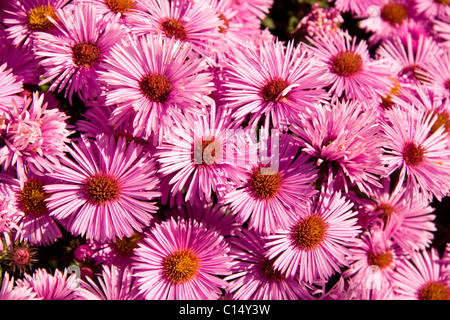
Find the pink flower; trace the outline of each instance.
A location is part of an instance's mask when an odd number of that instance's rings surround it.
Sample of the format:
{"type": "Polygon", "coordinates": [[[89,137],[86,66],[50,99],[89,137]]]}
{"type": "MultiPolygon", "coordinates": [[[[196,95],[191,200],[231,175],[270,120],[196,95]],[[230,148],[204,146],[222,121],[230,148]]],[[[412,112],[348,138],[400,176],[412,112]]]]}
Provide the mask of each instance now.
{"type": "MultiPolygon", "coordinates": [[[[286,228],[295,221],[297,212],[304,210],[310,205],[312,199],[317,193],[313,185],[317,177],[317,172],[309,156],[304,153],[299,154],[299,145],[287,134],[281,136],[278,153],[273,155],[272,162],[267,161],[261,156],[262,161],[249,169],[241,181],[235,185],[235,189],[224,196],[223,202],[230,205],[231,212],[236,215],[237,222],[241,224],[248,223],[248,227],[264,234],[269,234],[281,228],[286,228]],[[275,156],[279,155],[279,159],[275,156]]],[[[268,156],[268,150],[259,149],[261,154],[267,153],[263,156],[268,156]]]]}
{"type": "Polygon", "coordinates": [[[0,117],[3,122],[3,128],[0,127],[2,134],[3,142],[0,149],[0,162],[6,171],[11,166],[17,169],[19,177],[24,177],[28,170],[40,172],[51,171],[55,163],[59,163],[59,157],[63,156],[66,149],[66,143],[70,141],[68,137],[71,133],[67,127],[66,121],[68,117],[56,107],[43,101],[45,94],[40,94],[36,92],[30,97],[25,97],[21,103],[13,102],[7,111],[0,110],[0,117]]]}
{"type": "Polygon", "coordinates": [[[397,190],[405,186],[414,198],[423,196],[430,200],[434,195],[437,199],[441,199],[447,195],[450,189],[450,152],[447,135],[444,126],[439,127],[436,131],[431,132],[431,129],[438,118],[432,114],[427,115],[423,110],[416,111],[412,108],[405,110],[402,108],[394,108],[385,112],[385,119],[381,119],[381,128],[383,132],[385,142],[384,147],[385,151],[382,157],[382,161],[387,167],[389,174],[397,170],[399,171],[397,190]]]}
{"type": "Polygon", "coordinates": [[[270,126],[283,129],[296,120],[299,114],[315,103],[326,97],[326,93],[323,89],[322,71],[315,67],[317,60],[310,52],[306,45],[294,45],[293,41],[288,42],[286,46],[282,41],[261,41],[256,44],[232,49],[230,56],[226,63],[224,76],[227,80],[223,85],[224,92],[223,99],[224,107],[232,109],[232,116],[238,126],[249,116],[249,124],[255,127],[260,119],[264,119],[266,128],[270,126]]]}
{"type": "Polygon", "coordinates": [[[77,280],[75,272],[69,276],[65,269],[63,273],[57,269],[54,271],[54,275],[49,273],[44,269],[40,268],[35,270],[33,274],[25,274],[23,279],[17,281],[17,287],[31,287],[32,291],[36,293],[36,298],[44,300],[73,300],[76,298],[77,280]]]}
{"type": "Polygon", "coordinates": [[[400,295],[400,299],[413,300],[449,300],[450,296],[450,276],[444,265],[440,264],[440,259],[437,251],[434,247],[429,250],[425,251],[412,252],[410,260],[405,260],[396,270],[393,283],[396,294],[400,295]]]}
{"type": "Polygon", "coordinates": [[[322,74],[324,74],[324,85],[330,86],[328,90],[334,101],[341,97],[360,100],[366,102],[389,90],[391,83],[390,77],[391,73],[385,59],[374,59],[370,56],[367,43],[361,39],[357,44],[357,37],[349,35],[348,31],[344,31],[331,34],[321,33],[312,38],[307,38],[313,45],[312,50],[318,58],[316,69],[322,74]]]}
{"type": "Polygon", "coordinates": [[[113,136],[99,135],[95,141],[90,141],[83,137],[76,142],[72,140],[72,147],[67,151],[73,159],[65,158],[61,159],[61,166],[56,167],[50,176],[63,181],[59,183],[47,185],[43,189],[50,194],[47,205],[51,216],[63,222],[67,229],[75,235],[80,235],[90,239],[101,241],[131,236],[135,231],[141,232],[153,219],[152,214],[156,212],[156,206],[152,200],[160,195],[157,189],[159,181],[156,175],[153,159],[149,157],[148,153],[143,154],[141,146],[133,142],[127,143],[126,138],[120,137],[116,142],[113,136]]]}
{"type": "Polygon", "coordinates": [[[37,57],[41,58],[40,63],[45,71],[39,85],[50,83],[49,91],[64,92],[64,96],[69,98],[71,104],[73,95],[76,92],[84,102],[99,97],[102,91],[102,83],[98,80],[99,72],[104,67],[104,62],[111,49],[126,34],[126,29],[116,21],[107,22],[97,13],[94,6],[86,4],[55,11],[55,18],[50,19],[57,29],[58,33],[37,32],[34,49],[37,57]]]}
{"type": "Polygon", "coordinates": [[[296,123],[291,128],[295,139],[299,141],[300,146],[305,153],[309,154],[316,163],[319,170],[319,183],[328,186],[334,185],[338,188],[336,181],[342,183],[345,191],[355,185],[363,192],[368,192],[371,188],[380,186],[379,177],[386,174],[381,160],[383,140],[378,126],[376,112],[360,101],[343,101],[330,104],[318,104],[315,109],[308,112],[296,123]]]}
{"type": "Polygon", "coordinates": [[[25,176],[18,179],[6,175],[0,176],[0,181],[11,189],[11,198],[14,208],[20,215],[16,222],[21,231],[16,234],[16,240],[23,242],[28,242],[31,246],[42,245],[50,245],[63,236],[62,235],[58,225],[54,219],[50,216],[50,212],[47,206],[47,199],[51,195],[44,191],[44,186],[57,181],[42,173],[39,175],[29,172],[25,176]]]}
{"type": "MultiPolygon", "coordinates": [[[[13,103],[12,101],[15,100],[20,101],[20,97],[15,96],[19,94],[23,91],[22,85],[24,81],[17,77],[8,66],[7,62],[0,65],[0,111],[7,111],[13,103]]],[[[4,126],[0,123],[0,130],[4,126]]]]}
{"type": "Polygon", "coordinates": [[[356,242],[360,227],[356,223],[356,211],[352,211],[353,204],[342,196],[340,191],[330,194],[325,192],[320,196],[319,200],[308,209],[298,213],[296,221],[287,228],[277,230],[274,235],[268,235],[267,252],[266,257],[273,261],[274,268],[289,277],[298,276],[298,281],[305,281],[310,284],[320,280],[325,280],[337,272],[341,272],[341,267],[348,266],[348,259],[351,254],[350,246],[356,242]]]}
{"type": "Polygon", "coordinates": [[[107,71],[102,71],[100,79],[108,86],[105,94],[106,100],[105,105],[116,107],[110,117],[110,125],[119,126],[132,115],[133,119],[134,135],[147,138],[154,134],[158,143],[172,128],[172,115],[182,112],[188,114],[204,114],[204,106],[213,103],[212,99],[207,96],[213,89],[212,77],[210,73],[205,71],[207,67],[204,60],[192,51],[191,45],[179,41],[173,38],[164,38],[160,36],[147,35],[139,37],[132,37],[113,48],[110,57],[105,61],[107,71]]]}
{"type": "Polygon", "coordinates": [[[10,279],[9,274],[6,270],[2,276],[2,284],[0,290],[0,300],[40,300],[40,298],[37,298],[37,293],[33,291],[32,287],[28,285],[18,285],[20,286],[15,285],[13,275],[10,279]]]}
{"type": "Polygon", "coordinates": [[[149,231],[137,250],[133,265],[134,275],[140,292],[146,300],[198,300],[217,300],[222,294],[221,289],[225,289],[227,282],[221,278],[230,274],[230,268],[232,259],[228,254],[230,249],[224,238],[215,231],[207,229],[203,225],[191,220],[181,220],[170,219],[156,225],[153,229],[149,231]]]}

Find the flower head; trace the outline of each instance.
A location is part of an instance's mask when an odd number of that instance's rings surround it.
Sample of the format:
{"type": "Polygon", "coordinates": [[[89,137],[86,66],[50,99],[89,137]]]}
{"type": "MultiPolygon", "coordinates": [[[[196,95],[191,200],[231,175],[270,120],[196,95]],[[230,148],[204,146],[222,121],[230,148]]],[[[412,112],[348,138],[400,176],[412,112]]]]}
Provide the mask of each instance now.
{"type": "Polygon", "coordinates": [[[140,293],[148,300],[157,300],[166,299],[171,300],[202,299],[209,300],[218,299],[221,294],[221,289],[225,288],[227,284],[221,277],[228,275],[232,259],[228,254],[230,249],[224,238],[215,231],[207,229],[201,224],[191,220],[176,220],[172,218],[154,226],[136,250],[133,266],[134,274],[140,293]]]}
{"type": "Polygon", "coordinates": [[[99,240],[109,240],[118,237],[129,237],[136,231],[140,232],[149,224],[156,209],[153,199],[160,195],[156,190],[159,182],[155,174],[154,162],[147,153],[142,153],[142,147],[134,142],[127,143],[125,138],[119,137],[117,142],[113,136],[99,135],[95,141],[89,141],[85,138],[81,138],[77,143],[72,142],[72,147],[68,151],[74,161],[67,158],[62,159],[62,165],[56,168],[51,176],[61,180],[61,183],[46,185],[43,189],[50,194],[47,205],[51,212],[51,216],[65,223],[67,228],[74,234],[84,236],[88,239],[99,240]]]}

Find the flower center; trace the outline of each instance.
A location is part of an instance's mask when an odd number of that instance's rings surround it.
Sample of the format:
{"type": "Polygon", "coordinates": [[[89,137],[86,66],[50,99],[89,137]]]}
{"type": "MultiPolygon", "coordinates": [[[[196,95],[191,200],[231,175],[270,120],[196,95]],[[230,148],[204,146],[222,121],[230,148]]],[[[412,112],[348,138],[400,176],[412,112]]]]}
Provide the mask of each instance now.
{"type": "Polygon", "coordinates": [[[442,113],[437,113],[437,118],[435,122],[431,128],[430,131],[429,135],[431,135],[437,131],[440,127],[444,126],[445,128],[445,132],[450,133],[450,114],[449,114],[445,112],[440,112],[442,113]]]}
{"type": "Polygon", "coordinates": [[[74,63],[78,66],[88,68],[98,61],[101,53],[99,48],[95,43],[85,42],[81,42],[75,44],[72,48],[72,55],[74,63]]]}
{"type": "Polygon", "coordinates": [[[133,0],[106,0],[106,3],[111,10],[112,11],[116,13],[123,13],[129,11],[134,7],[134,5],[133,0]]]}
{"type": "Polygon", "coordinates": [[[284,98],[279,96],[284,89],[288,86],[288,84],[284,79],[280,78],[276,78],[276,79],[269,81],[261,90],[260,94],[264,101],[277,101],[283,99],[281,98],[284,98]]]}
{"type": "Polygon", "coordinates": [[[332,71],[336,74],[347,77],[355,74],[361,70],[363,64],[362,57],[358,54],[350,50],[340,52],[332,58],[332,71]]]}
{"type": "Polygon", "coordinates": [[[13,253],[12,258],[13,262],[18,265],[25,265],[28,263],[30,256],[28,250],[24,249],[18,249],[13,253]]]}
{"type": "Polygon", "coordinates": [[[285,278],[279,270],[274,269],[273,265],[273,261],[267,258],[263,258],[260,263],[261,268],[263,275],[269,279],[274,280],[276,281],[285,279],[285,278]]]}
{"type": "Polygon", "coordinates": [[[424,159],[424,150],[421,146],[417,146],[414,142],[409,142],[404,146],[403,151],[403,157],[406,163],[411,166],[416,166],[422,163],[424,159]]]}
{"type": "Polygon", "coordinates": [[[190,251],[185,249],[181,249],[165,258],[163,262],[163,267],[165,275],[169,280],[175,283],[181,283],[189,280],[193,278],[197,275],[200,261],[199,258],[190,251]]]}
{"type": "Polygon", "coordinates": [[[35,180],[30,179],[25,182],[23,187],[19,195],[19,205],[22,210],[27,214],[33,216],[41,216],[47,212],[47,207],[45,202],[49,195],[50,194],[45,193],[43,187],[43,183],[35,180]]]}
{"type": "Polygon", "coordinates": [[[184,40],[187,38],[187,34],[185,28],[180,19],[175,18],[173,19],[168,19],[162,22],[161,25],[165,33],[168,37],[173,37],[179,40],[184,40]]]}
{"type": "Polygon", "coordinates": [[[115,238],[114,247],[117,252],[121,255],[125,257],[129,257],[133,255],[133,253],[134,249],[138,248],[138,242],[142,240],[143,237],[141,233],[140,233],[135,232],[131,237],[124,237],[120,239],[117,237],[115,238]]]}
{"type": "Polygon", "coordinates": [[[97,205],[101,205],[107,202],[115,199],[119,196],[120,192],[120,188],[118,182],[113,178],[105,174],[98,174],[89,178],[85,184],[85,191],[90,200],[97,205]]]}
{"type": "Polygon", "coordinates": [[[53,23],[46,17],[49,16],[57,22],[58,19],[55,13],[55,9],[49,5],[42,5],[36,7],[29,11],[27,18],[27,23],[28,27],[34,31],[47,31],[53,28],[53,23]]]}
{"type": "Polygon", "coordinates": [[[293,228],[292,233],[293,239],[298,247],[307,250],[316,248],[323,240],[328,229],[328,225],[323,219],[323,218],[317,215],[312,215],[303,219],[293,228]]]}
{"type": "Polygon", "coordinates": [[[219,18],[222,22],[223,20],[223,26],[219,26],[219,32],[225,34],[226,34],[229,28],[229,21],[225,16],[225,15],[221,13],[219,14],[219,18]]]}
{"type": "Polygon", "coordinates": [[[393,26],[396,26],[401,24],[404,20],[404,19],[408,18],[408,12],[406,8],[401,4],[397,3],[387,3],[381,10],[381,18],[385,21],[389,23],[393,26]]]}
{"type": "Polygon", "coordinates": [[[388,204],[379,204],[375,210],[376,211],[381,211],[381,212],[378,217],[384,221],[385,223],[389,220],[392,215],[396,213],[396,209],[390,205],[388,204]]]}
{"type": "Polygon", "coordinates": [[[252,192],[258,197],[262,199],[268,199],[274,196],[279,190],[281,186],[282,182],[282,176],[279,172],[275,172],[271,174],[261,174],[261,168],[256,168],[258,169],[254,169],[250,176],[249,187],[252,192]]]}
{"type": "Polygon", "coordinates": [[[450,294],[449,288],[443,283],[438,281],[434,281],[436,282],[432,282],[428,283],[421,289],[419,294],[420,300],[449,300],[450,294]]]}
{"type": "Polygon", "coordinates": [[[164,103],[167,99],[172,89],[172,86],[169,79],[165,76],[160,74],[149,74],[143,78],[139,83],[141,92],[151,101],[160,103],[164,103]]]}
{"type": "Polygon", "coordinates": [[[406,79],[413,80],[421,82],[425,82],[429,79],[428,78],[426,74],[426,70],[422,67],[418,65],[414,64],[402,68],[402,69],[399,73],[399,77],[406,79]]]}
{"type": "Polygon", "coordinates": [[[215,140],[214,136],[212,139],[208,140],[202,140],[202,142],[194,143],[194,160],[196,164],[207,165],[213,164],[215,161],[216,154],[216,150],[217,146],[219,146],[219,142],[215,140]]]}
{"type": "Polygon", "coordinates": [[[389,251],[382,253],[378,254],[372,253],[374,252],[369,253],[368,261],[370,265],[375,265],[379,267],[380,269],[384,269],[390,266],[393,261],[393,257],[391,253],[389,251]]]}

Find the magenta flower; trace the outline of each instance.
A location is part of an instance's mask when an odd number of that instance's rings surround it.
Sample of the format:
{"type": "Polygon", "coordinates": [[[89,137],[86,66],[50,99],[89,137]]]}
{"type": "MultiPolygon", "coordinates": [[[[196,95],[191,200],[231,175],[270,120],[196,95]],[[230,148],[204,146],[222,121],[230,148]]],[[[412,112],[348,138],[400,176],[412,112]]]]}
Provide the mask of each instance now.
{"type": "Polygon", "coordinates": [[[136,252],[133,265],[133,270],[139,290],[146,300],[198,300],[217,300],[221,295],[221,289],[225,288],[227,284],[221,277],[230,274],[231,258],[228,254],[230,249],[224,238],[215,231],[207,229],[203,225],[191,220],[176,220],[172,218],[154,226],[146,235],[136,252]]]}
{"type": "Polygon", "coordinates": [[[215,114],[212,110],[208,116],[186,117],[175,117],[172,132],[172,139],[166,138],[156,150],[154,154],[157,159],[159,166],[158,172],[161,176],[162,204],[168,203],[172,208],[175,203],[180,206],[182,200],[194,204],[212,201],[214,194],[221,198],[232,189],[232,183],[240,180],[246,174],[246,170],[256,162],[257,150],[256,142],[244,130],[238,131],[231,130],[229,110],[219,111],[215,114]]]}
{"type": "MultiPolygon", "coordinates": [[[[219,48],[222,41],[222,35],[218,29],[223,26],[223,22],[213,7],[206,1],[194,1],[178,0],[176,1],[164,0],[158,1],[143,1],[141,5],[142,12],[139,12],[128,19],[132,32],[137,35],[161,35],[166,38],[179,40],[183,45],[190,43],[189,47],[199,53],[205,58],[209,58],[218,46],[219,48]]],[[[206,59],[211,63],[214,62],[210,59],[206,59]]]]}
{"type": "Polygon", "coordinates": [[[113,136],[99,135],[95,141],[88,141],[87,137],[72,142],[72,147],[67,151],[73,160],[64,157],[61,161],[61,166],[55,167],[50,176],[63,182],[47,185],[43,189],[50,194],[47,205],[50,211],[50,215],[63,222],[67,229],[75,235],[84,236],[88,239],[103,241],[116,238],[129,237],[136,231],[141,232],[153,219],[152,214],[156,212],[156,206],[152,200],[161,195],[157,191],[159,181],[155,174],[154,162],[147,153],[142,153],[142,146],[132,142],[127,143],[126,138],[120,137],[116,142],[113,136]]]}
{"type": "Polygon", "coordinates": [[[402,108],[395,108],[385,112],[385,119],[381,119],[381,128],[383,132],[385,142],[384,147],[385,151],[382,157],[383,163],[387,166],[389,174],[399,169],[397,189],[404,187],[412,194],[412,197],[419,197],[423,196],[430,200],[434,195],[437,199],[441,199],[447,195],[450,189],[450,150],[448,144],[447,134],[443,125],[431,133],[431,129],[437,120],[437,117],[432,114],[425,114],[423,110],[416,111],[412,108],[406,111],[402,108]]]}
{"type": "Polygon", "coordinates": [[[94,6],[86,4],[54,11],[56,18],[50,19],[57,29],[58,33],[37,32],[34,49],[37,57],[41,59],[40,63],[45,70],[39,85],[50,83],[49,91],[63,92],[72,104],[73,93],[77,93],[83,101],[95,99],[102,93],[102,83],[98,80],[100,70],[102,70],[103,64],[111,49],[125,35],[126,29],[120,24],[115,21],[107,22],[96,11],[94,6]]]}
{"type": "Polygon", "coordinates": [[[106,105],[116,107],[110,118],[110,125],[119,126],[125,121],[129,121],[129,116],[133,115],[134,135],[148,138],[154,133],[158,142],[172,129],[172,115],[181,112],[188,114],[204,114],[204,106],[213,103],[212,99],[207,96],[213,89],[212,77],[210,73],[205,71],[207,66],[202,58],[194,54],[190,45],[171,38],[165,38],[158,36],[147,35],[140,37],[133,37],[112,48],[110,57],[105,61],[107,71],[101,72],[100,80],[107,84],[106,99],[106,105]]]}
{"type": "Polygon", "coordinates": [[[347,279],[350,277],[354,285],[359,284],[359,287],[354,290],[359,291],[358,299],[368,300],[372,300],[383,291],[388,292],[393,290],[392,282],[395,268],[399,265],[399,261],[406,256],[406,253],[391,240],[387,232],[380,229],[364,233],[361,240],[353,247],[351,247],[352,254],[349,258],[349,268],[342,273],[342,276],[347,279]]]}
{"type": "Polygon", "coordinates": [[[382,227],[388,238],[407,252],[418,250],[424,250],[430,246],[434,238],[434,233],[437,229],[434,222],[436,216],[432,213],[434,209],[425,197],[412,197],[411,193],[404,187],[391,191],[391,178],[386,178],[382,180],[383,187],[374,189],[367,194],[371,200],[366,200],[350,195],[349,198],[358,205],[362,207],[367,211],[369,218],[369,230],[382,227]]]}
{"type": "Polygon", "coordinates": [[[412,252],[410,260],[405,260],[402,264],[398,266],[394,275],[394,280],[393,284],[395,289],[395,293],[400,296],[400,299],[413,300],[450,300],[450,276],[444,264],[440,263],[439,255],[435,247],[425,251],[412,252]]]}
{"type": "Polygon", "coordinates": [[[132,270],[129,268],[118,268],[114,266],[109,267],[105,265],[102,268],[102,274],[97,277],[97,281],[88,277],[85,281],[81,281],[80,286],[76,291],[76,300],[141,300],[137,289],[134,285],[135,279],[132,270]]]}
{"type": "MultiPolygon", "coordinates": [[[[63,236],[55,220],[51,216],[47,204],[47,199],[51,195],[44,191],[44,186],[56,182],[56,180],[51,178],[43,173],[39,175],[29,172],[25,175],[27,176],[18,179],[5,175],[0,176],[0,181],[11,189],[11,198],[14,208],[20,215],[16,222],[21,231],[16,234],[16,240],[23,242],[28,242],[31,246],[42,245],[50,245],[63,236]]],[[[8,195],[2,194],[6,198],[8,195]]]]}
{"type": "Polygon", "coordinates": [[[391,73],[385,59],[374,59],[370,57],[367,44],[364,40],[360,40],[357,44],[357,37],[349,35],[348,30],[331,34],[322,33],[308,39],[313,45],[312,50],[318,58],[317,66],[316,67],[320,74],[324,74],[324,84],[329,86],[328,90],[334,101],[341,97],[345,97],[349,99],[355,99],[367,102],[381,94],[383,94],[389,90],[391,83],[391,73]]]}
{"type": "Polygon", "coordinates": [[[297,119],[299,114],[315,103],[327,97],[326,93],[323,89],[322,71],[315,67],[317,60],[311,54],[306,45],[294,45],[292,40],[286,45],[280,41],[261,41],[254,45],[250,43],[244,47],[235,48],[226,63],[224,76],[227,81],[223,84],[224,94],[223,99],[224,107],[232,109],[232,117],[239,125],[249,117],[249,124],[255,127],[260,119],[265,119],[265,127],[268,128],[272,123],[274,128],[284,128],[297,119]]]}
{"type": "Polygon", "coordinates": [[[38,172],[51,171],[55,163],[59,163],[59,158],[63,156],[66,149],[66,143],[70,141],[68,137],[71,133],[67,127],[66,121],[69,117],[54,106],[44,102],[45,94],[40,94],[36,92],[30,97],[25,97],[20,104],[15,102],[11,104],[7,111],[0,110],[0,116],[3,120],[3,124],[0,128],[3,142],[0,149],[0,162],[6,171],[11,166],[17,169],[19,177],[24,177],[29,170],[38,172]]]}
{"type": "Polygon", "coordinates": [[[231,270],[231,275],[224,279],[230,282],[227,288],[227,292],[234,300],[296,300],[307,297],[307,292],[305,287],[299,284],[298,280],[292,277],[288,278],[279,271],[274,269],[273,265],[273,261],[267,258],[265,245],[267,241],[263,236],[252,230],[244,229],[236,235],[238,236],[231,239],[231,250],[230,255],[234,258],[235,262],[231,270]]]}
{"type": "MultiPolygon", "coordinates": [[[[279,151],[279,159],[274,158],[270,164],[264,159],[250,169],[239,183],[235,185],[235,190],[231,191],[224,196],[223,202],[230,205],[231,212],[236,215],[237,222],[242,224],[247,222],[250,229],[255,229],[258,233],[269,234],[278,229],[287,227],[295,221],[297,211],[301,211],[310,205],[312,199],[317,193],[313,185],[317,177],[317,171],[309,156],[304,153],[297,155],[299,151],[299,146],[288,134],[281,136],[279,151]]],[[[262,148],[259,153],[263,153],[262,148]]]]}
{"type": "Polygon", "coordinates": [[[32,291],[36,293],[36,298],[42,300],[75,300],[78,280],[75,273],[68,275],[65,269],[63,273],[56,268],[53,275],[49,273],[44,269],[40,268],[35,270],[33,274],[25,274],[23,279],[17,281],[17,287],[31,287],[32,291]]]}
{"type": "Polygon", "coordinates": [[[342,183],[345,191],[355,185],[363,192],[368,192],[371,188],[380,186],[379,177],[387,174],[381,161],[383,140],[378,124],[375,110],[359,101],[344,101],[331,104],[318,104],[315,110],[310,111],[291,128],[303,151],[312,157],[319,169],[319,178],[324,186],[330,186],[338,181],[342,183]]]}
{"type": "Polygon", "coordinates": [[[21,0],[19,1],[11,1],[11,5],[6,10],[3,22],[7,27],[6,32],[8,33],[8,37],[13,40],[14,45],[33,45],[36,32],[57,33],[56,28],[53,23],[49,18],[57,20],[60,18],[56,15],[56,11],[66,6],[70,0],[21,0]]]}
{"type": "Polygon", "coordinates": [[[350,246],[354,244],[360,232],[360,228],[356,223],[356,211],[352,211],[353,203],[347,200],[338,191],[331,194],[324,192],[313,206],[307,209],[297,213],[297,220],[287,228],[277,230],[273,235],[269,235],[267,245],[267,258],[273,261],[273,267],[288,277],[298,276],[297,280],[312,283],[319,280],[325,280],[337,272],[341,272],[341,267],[348,266],[348,259],[351,254],[350,246]]]}
{"type": "Polygon", "coordinates": [[[400,38],[396,37],[384,42],[377,50],[377,56],[381,59],[388,59],[391,67],[391,73],[400,83],[402,88],[406,88],[428,83],[430,75],[429,72],[438,55],[440,49],[436,41],[431,36],[421,36],[413,42],[411,34],[407,34],[406,38],[406,42],[400,38]]]}

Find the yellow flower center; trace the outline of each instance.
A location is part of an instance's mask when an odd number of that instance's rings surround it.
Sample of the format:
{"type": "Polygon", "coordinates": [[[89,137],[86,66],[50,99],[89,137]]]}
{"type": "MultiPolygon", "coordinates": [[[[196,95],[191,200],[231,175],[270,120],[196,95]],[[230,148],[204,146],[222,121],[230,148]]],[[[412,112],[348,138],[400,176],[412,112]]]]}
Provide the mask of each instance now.
{"type": "Polygon", "coordinates": [[[53,28],[53,23],[46,17],[49,16],[56,21],[59,21],[55,13],[55,8],[50,5],[42,5],[34,8],[30,10],[27,16],[27,23],[28,27],[34,31],[47,31],[53,28]]]}
{"type": "Polygon", "coordinates": [[[189,250],[185,249],[181,249],[165,258],[163,262],[163,267],[164,273],[167,278],[174,283],[182,283],[192,279],[197,275],[199,270],[200,260],[194,253],[189,250]]]}

